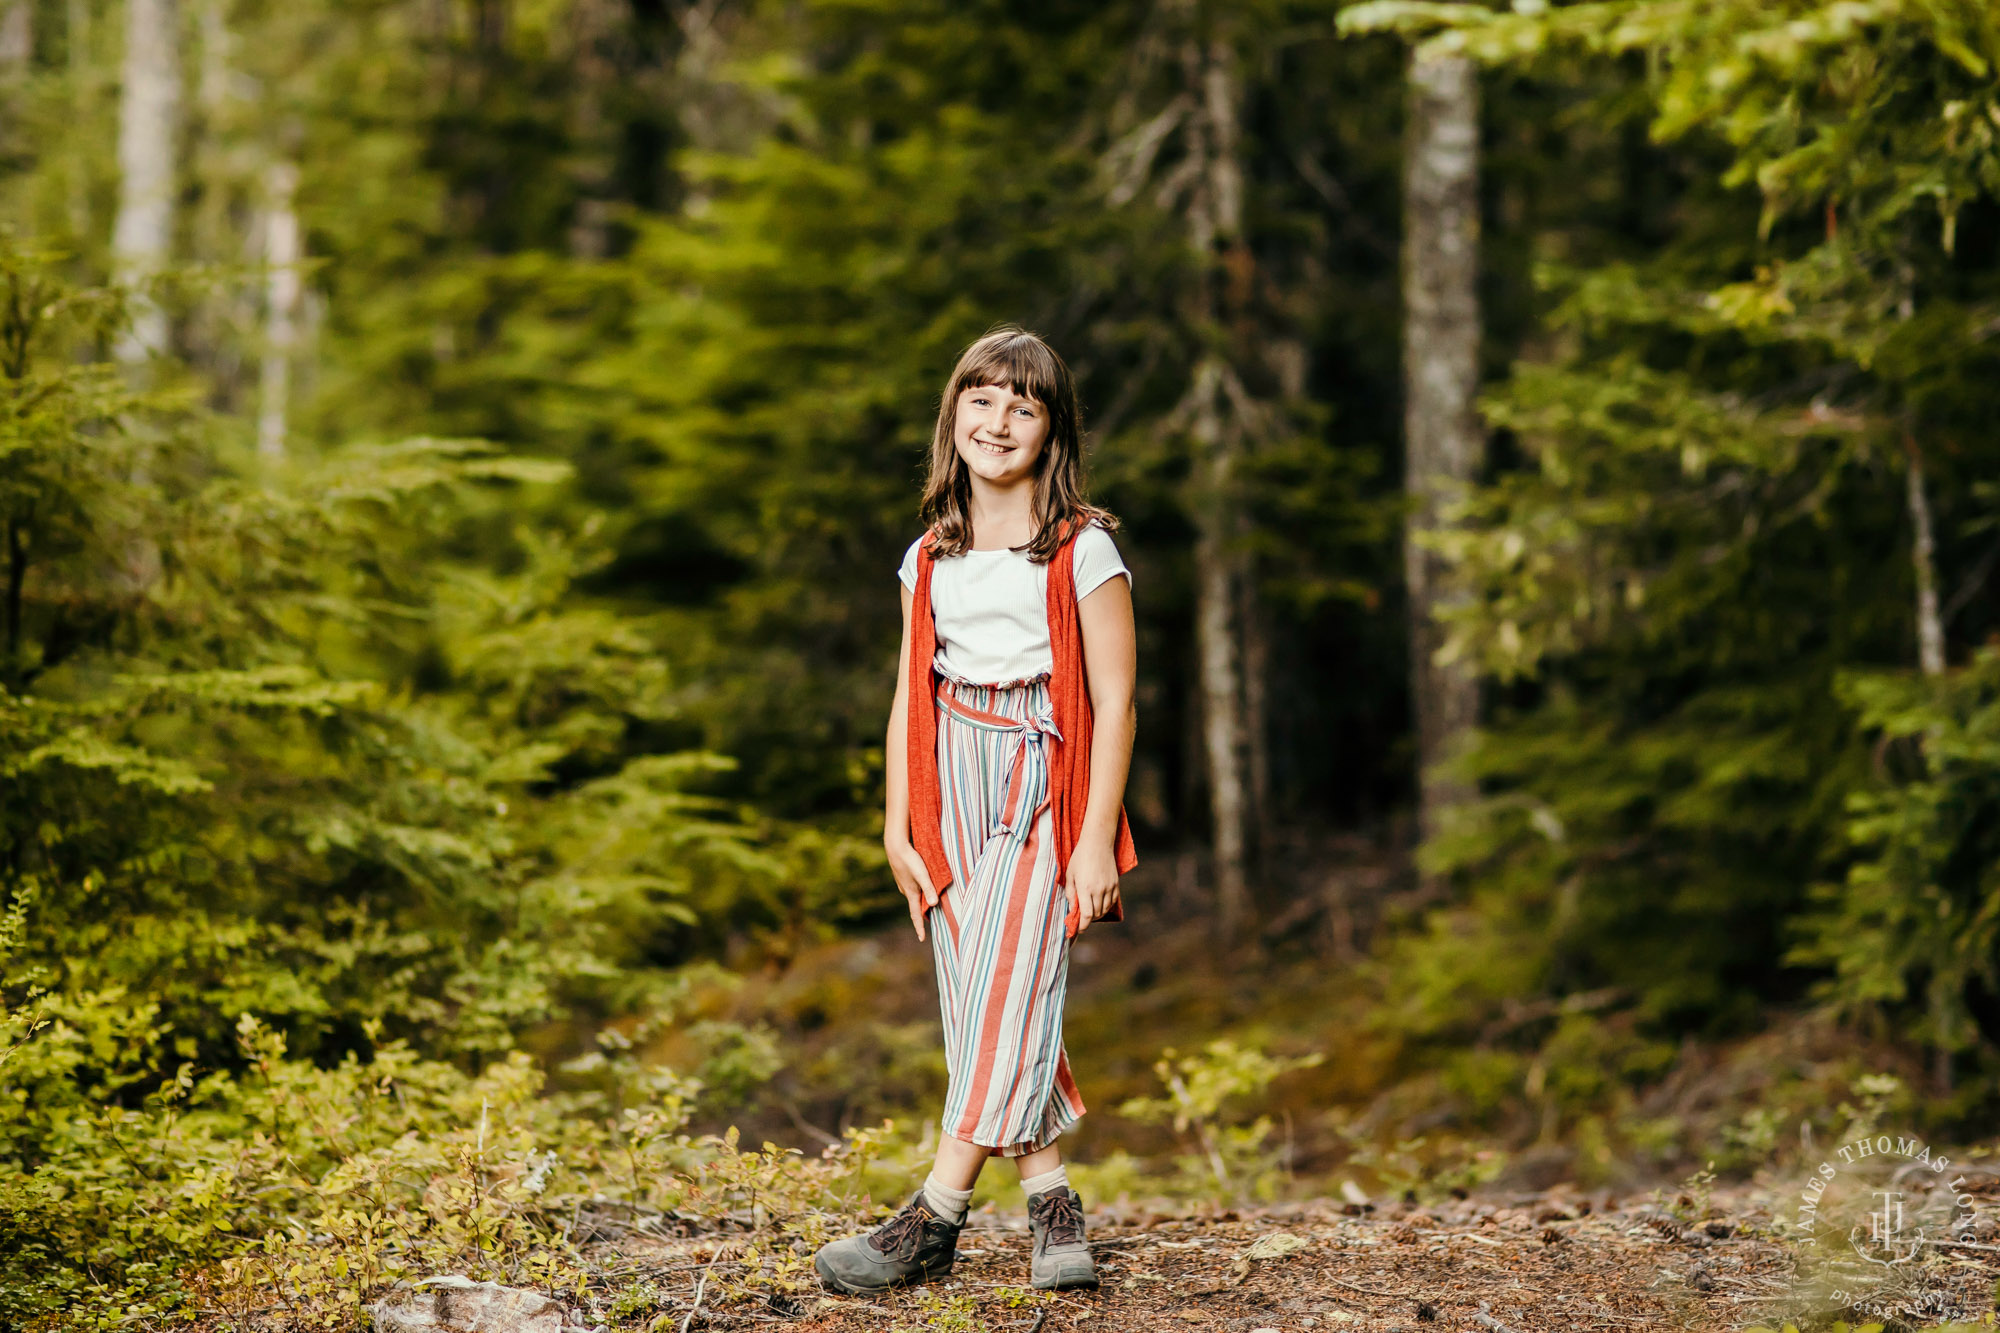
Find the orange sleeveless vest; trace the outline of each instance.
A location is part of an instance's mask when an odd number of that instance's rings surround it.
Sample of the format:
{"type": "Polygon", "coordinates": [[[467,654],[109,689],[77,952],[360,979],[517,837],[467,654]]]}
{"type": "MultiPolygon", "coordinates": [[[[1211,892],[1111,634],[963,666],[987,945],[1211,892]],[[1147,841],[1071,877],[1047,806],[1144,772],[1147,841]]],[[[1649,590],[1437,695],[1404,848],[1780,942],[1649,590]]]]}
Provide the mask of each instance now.
{"type": "MultiPolygon", "coordinates": [[[[1062,739],[1053,744],[1050,759],[1050,798],[1059,886],[1066,884],[1067,865],[1078,839],[1088,799],[1093,722],[1074,587],[1074,543],[1084,524],[1078,520],[1048,565],[1047,614],[1052,653],[1052,671],[1048,684],[1055,728],[1062,739]]],[[[907,746],[912,841],[940,895],[953,881],[942,835],[942,799],[936,757],[938,719],[934,670],[936,631],[931,607],[932,534],[926,534],[919,550],[911,614],[907,746]]],[[[1121,804],[1114,847],[1115,866],[1121,875],[1135,867],[1137,858],[1127,816],[1121,804]]],[[[1072,897],[1065,921],[1066,936],[1074,937],[1080,923],[1079,903],[1072,897]]],[[[1122,921],[1122,910],[1116,903],[1103,920],[1122,921]]]]}

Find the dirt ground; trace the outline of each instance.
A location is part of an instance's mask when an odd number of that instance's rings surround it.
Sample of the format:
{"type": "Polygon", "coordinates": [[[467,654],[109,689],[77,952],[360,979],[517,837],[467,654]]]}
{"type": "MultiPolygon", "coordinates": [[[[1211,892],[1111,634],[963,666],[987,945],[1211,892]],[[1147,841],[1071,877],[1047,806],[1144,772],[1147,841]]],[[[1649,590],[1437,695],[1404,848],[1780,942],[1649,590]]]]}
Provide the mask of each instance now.
{"type": "MultiPolygon", "coordinates": [[[[762,1284],[741,1263],[753,1235],[620,1235],[595,1254],[604,1293],[651,1289],[655,1303],[610,1319],[617,1329],[664,1333],[779,1324],[834,1333],[1008,1329],[1018,1333],[1315,1330],[1325,1333],[1582,1333],[1593,1330],[1832,1329],[1837,1319],[1915,1329],[1990,1315],[2000,1271],[2000,1168],[1980,1176],[1981,1207],[1995,1222],[1971,1243],[1933,1252],[1920,1267],[1930,1317],[1895,1318],[1811,1296],[1774,1229],[1797,1205],[1744,1186],[1721,1185],[1701,1206],[1662,1197],[1636,1175],[1591,1193],[1563,1184],[1575,1163],[1542,1145],[1477,1194],[1425,1206],[1378,1198],[1371,1208],[1336,1200],[1209,1213],[1086,1202],[1101,1290],[1052,1296],[1028,1290],[1030,1243],[1022,1211],[975,1211],[948,1279],[867,1300],[783,1287],[764,1238],[762,1284]]],[[[1166,1127],[1120,1116],[1123,1099],[1158,1094],[1154,1063],[1163,1048],[1247,1026],[1277,1054],[1319,1051],[1325,1061],[1277,1083],[1258,1108],[1282,1120],[1299,1186],[1326,1189],[1352,1147],[1329,1128],[1328,1107],[1368,1107],[1397,1072],[1360,1017],[1370,1001],[1348,965],[1365,951],[1367,910],[1400,882],[1392,857],[1369,847],[1339,847],[1300,862],[1322,867],[1295,886],[1300,907],[1245,948],[1220,951],[1169,857],[1134,875],[1129,923],[1094,931],[1076,946],[1064,1037],[1093,1109],[1064,1137],[1065,1157],[1088,1162],[1124,1150],[1157,1164],[1183,1148],[1166,1127]]],[[[708,1016],[770,1026],[785,1042],[787,1065],[754,1104],[723,1106],[711,1128],[811,1148],[895,1108],[935,1105],[943,1090],[929,952],[902,925],[813,947],[755,985],[732,989],[708,1016]]],[[[1754,1103],[1760,1068],[1814,1069],[1823,1051],[1768,1046],[1688,1064],[1634,1108],[1641,1117],[1681,1122],[1754,1103]]],[[[700,1053],[663,1047],[655,1057],[681,1067],[700,1053]]],[[[1532,1136],[1533,1122],[1496,1128],[1498,1138],[1532,1136]]],[[[810,1288],[804,1253],[788,1257],[810,1288]]]]}
{"type": "MultiPolygon", "coordinates": [[[[1582,1333],[1586,1330],[1734,1330],[1798,1319],[1804,1327],[1831,1326],[1831,1313],[1809,1317],[1793,1292],[1793,1253],[1768,1233],[1769,1211],[1748,1195],[1716,1199],[1705,1222],[1684,1225],[1650,1198],[1620,1202],[1554,1194],[1469,1199],[1429,1210],[1398,1204],[1362,1211],[1335,1201],[1202,1217],[1091,1213],[1091,1239],[1104,1285],[1095,1293],[1042,1294],[1026,1291],[1031,1248],[1023,1217],[977,1214],[960,1240],[960,1260],[949,1279],[867,1300],[818,1294],[694,1304],[693,1291],[709,1258],[726,1270],[732,1251],[700,1240],[619,1245],[628,1270],[652,1270],[662,1290],[687,1293],[663,1308],[655,1328],[723,1328],[780,1323],[825,1333],[890,1333],[898,1329],[1017,1329],[1032,1333],[1158,1333],[1178,1329],[1439,1333],[1582,1333]]],[[[1967,1320],[1992,1311],[2000,1254],[1982,1249],[1945,1254],[1924,1269],[1925,1290],[1967,1320]]]]}

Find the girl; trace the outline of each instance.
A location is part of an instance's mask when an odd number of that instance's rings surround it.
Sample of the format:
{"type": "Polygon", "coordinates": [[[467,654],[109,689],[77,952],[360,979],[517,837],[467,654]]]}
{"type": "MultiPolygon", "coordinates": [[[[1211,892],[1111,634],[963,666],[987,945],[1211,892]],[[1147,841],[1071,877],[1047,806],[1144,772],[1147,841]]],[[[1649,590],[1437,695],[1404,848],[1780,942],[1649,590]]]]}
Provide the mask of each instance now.
{"type": "Polygon", "coordinates": [[[1121,803],[1134,735],[1135,632],[1128,573],[1109,534],[1117,520],[1082,501],[1081,446],[1074,389],[1067,366],[1038,336],[1006,326],[966,349],[946,385],[934,434],[922,510],[929,530],[908,549],[900,570],[905,631],[886,750],[885,850],[919,940],[930,939],[938,975],[949,1078],[939,1149],[930,1175],[899,1215],[870,1233],[827,1244],[815,1258],[824,1284],[854,1294],[949,1273],[977,1173],[992,1154],[1015,1158],[1028,1199],[1035,1287],[1055,1289],[1096,1285],[1078,1194],[1069,1187],[1056,1138],[1085,1111],[1060,1036],[1070,939],[1097,919],[1122,920],[1119,879],[1137,860],[1121,803]]]}

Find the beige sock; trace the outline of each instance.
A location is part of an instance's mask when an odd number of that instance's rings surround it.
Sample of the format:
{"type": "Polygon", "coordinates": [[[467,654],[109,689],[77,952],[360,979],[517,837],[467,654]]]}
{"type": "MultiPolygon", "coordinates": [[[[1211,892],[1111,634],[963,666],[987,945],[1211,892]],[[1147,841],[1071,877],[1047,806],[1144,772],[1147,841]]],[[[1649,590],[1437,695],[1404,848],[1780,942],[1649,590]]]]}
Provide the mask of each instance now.
{"type": "Polygon", "coordinates": [[[932,1210],[942,1219],[949,1222],[958,1223],[964,1220],[968,1212],[972,1189],[952,1189],[941,1184],[933,1171],[924,1182],[923,1193],[932,1210]]]}
{"type": "Polygon", "coordinates": [[[1037,1175],[1023,1177],[1021,1182],[1025,1194],[1030,1197],[1044,1193],[1059,1186],[1068,1189],[1070,1185],[1065,1164],[1060,1164],[1053,1169],[1037,1175]]]}

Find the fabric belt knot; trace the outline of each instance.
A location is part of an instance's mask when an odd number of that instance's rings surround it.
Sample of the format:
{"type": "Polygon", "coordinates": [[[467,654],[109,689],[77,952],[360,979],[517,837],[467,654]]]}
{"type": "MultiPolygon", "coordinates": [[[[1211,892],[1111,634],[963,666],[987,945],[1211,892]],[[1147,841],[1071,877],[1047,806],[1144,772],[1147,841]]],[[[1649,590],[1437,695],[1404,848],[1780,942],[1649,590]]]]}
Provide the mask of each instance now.
{"type": "Polygon", "coordinates": [[[1045,780],[1040,801],[1023,818],[1022,797],[1032,754],[1041,753],[1046,771],[1045,738],[1063,739],[1054,724],[1053,710],[1044,691],[1033,716],[1025,719],[1011,718],[969,705],[952,693],[951,682],[940,675],[935,693],[939,708],[963,722],[989,732],[1017,734],[1019,742],[1011,760],[1012,773],[998,829],[1016,840],[1024,839],[1053,798],[1053,785],[1045,780]]]}

